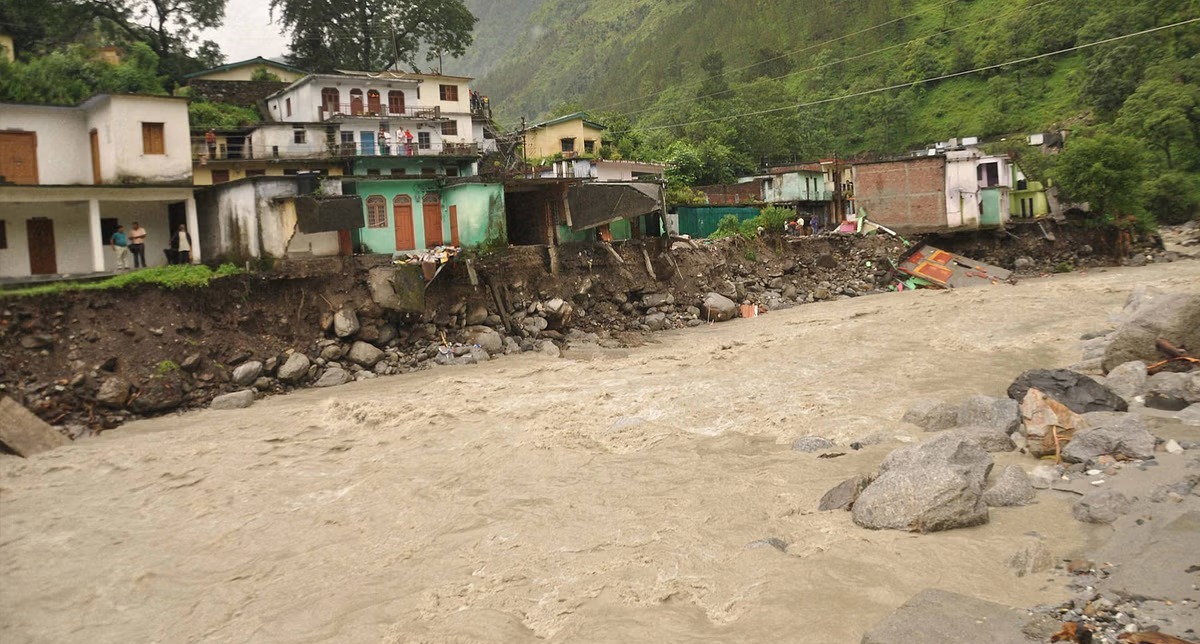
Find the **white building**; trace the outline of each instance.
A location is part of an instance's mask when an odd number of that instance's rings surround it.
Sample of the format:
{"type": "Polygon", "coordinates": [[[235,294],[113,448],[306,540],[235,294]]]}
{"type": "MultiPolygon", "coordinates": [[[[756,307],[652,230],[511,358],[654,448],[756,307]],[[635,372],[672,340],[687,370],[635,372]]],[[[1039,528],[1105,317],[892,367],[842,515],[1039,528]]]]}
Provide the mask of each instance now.
{"type": "Polygon", "coordinates": [[[115,270],[115,257],[106,244],[118,225],[129,227],[135,220],[147,229],[146,258],[151,266],[164,264],[171,231],[186,223],[192,239],[192,262],[200,261],[195,204],[192,195],[192,165],[186,101],[172,97],[99,94],[74,107],[13,104],[0,104],[0,277],[23,277],[39,274],[82,274],[115,270]]]}
{"type": "Polygon", "coordinates": [[[541,178],[582,178],[606,181],[662,180],[665,166],[661,164],[634,161],[576,158],[555,161],[552,166],[541,174],[541,178]]]}
{"type": "Polygon", "coordinates": [[[1003,226],[1009,220],[1009,192],[1014,185],[1011,159],[1005,155],[989,155],[974,146],[963,149],[946,151],[945,182],[946,220],[950,228],[971,228],[1003,226]]]}

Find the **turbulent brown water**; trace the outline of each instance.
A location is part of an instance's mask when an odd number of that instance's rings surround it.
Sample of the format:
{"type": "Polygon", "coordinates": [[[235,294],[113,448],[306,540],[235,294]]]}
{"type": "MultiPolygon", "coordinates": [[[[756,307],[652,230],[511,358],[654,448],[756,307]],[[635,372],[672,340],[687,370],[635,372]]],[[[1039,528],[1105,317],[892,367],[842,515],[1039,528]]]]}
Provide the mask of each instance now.
{"type": "Polygon", "coordinates": [[[890,449],[921,434],[897,419],[915,398],[999,395],[1021,369],[1069,364],[1078,358],[1080,333],[1102,329],[1136,283],[1191,290],[1200,285],[1200,261],[1070,275],[973,290],[895,294],[806,306],[758,318],[657,335],[648,347],[557,360],[527,354],[476,367],[448,368],[266,399],[247,410],[199,412],[132,423],[108,435],[30,459],[0,458],[0,640],[7,642],[621,642],[772,641],[850,642],[913,594],[931,585],[1022,607],[1064,598],[1056,573],[1017,576],[1005,563],[1037,530],[1057,557],[1067,556],[1103,529],[1074,522],[1065,501],[1047,498],[1030,507],[994,510],[986,526],[932,535],[866,531],[853,525],[847,513],[816,513],[820,494],[849,475],[872,469],[890,449]],[[846,443],[875,436],[884,442],[830,460],[789,450],[791,440],[811,433],[846,443]],[[787,551],[746,545],[770,536],[788,542],[787,551]]]}

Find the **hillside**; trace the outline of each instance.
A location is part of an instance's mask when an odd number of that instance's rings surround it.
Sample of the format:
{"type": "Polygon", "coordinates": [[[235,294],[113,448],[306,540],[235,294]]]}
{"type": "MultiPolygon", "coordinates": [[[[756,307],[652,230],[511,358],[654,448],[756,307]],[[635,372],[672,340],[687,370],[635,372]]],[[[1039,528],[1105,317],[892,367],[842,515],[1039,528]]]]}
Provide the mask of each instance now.
{"type": "Polygon", "coordinates": [[[531,0],[472,0],[479,20],[475,58],[464,62],[482,74],[478,87],[490,95],[504,125],[581,107],[620,125],[697,141],[715,138],[753,161],[774,158],[898,151],[954,136],[993,136],[1110,118],[1141,81],[1167,65],[1186,64],[1194,68],[1200,40],[1197,24],[951,79],[878,93],[873,90],[1031,57],[1200,16],[1195,0],[1134,0],[1117,4],[1095,0],[814,0],[799,3],[755,0],[579,0],[570,4],[531,0]],[[797,108],[790,107],[862,92],[862,97],[797,108]],[[646,129],[694,121],[705,123],[659,130],[646,129]],[[766,110],[779,111],[731,119],[726,116],[766,110]]]}

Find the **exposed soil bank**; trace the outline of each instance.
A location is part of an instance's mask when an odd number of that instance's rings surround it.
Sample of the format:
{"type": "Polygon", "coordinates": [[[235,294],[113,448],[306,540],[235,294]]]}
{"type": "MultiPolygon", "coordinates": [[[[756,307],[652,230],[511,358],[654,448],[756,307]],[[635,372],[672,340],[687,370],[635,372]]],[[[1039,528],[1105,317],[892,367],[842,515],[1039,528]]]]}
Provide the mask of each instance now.
{"type": "MultiPolygon", "coordinates": [[[[914,398],[935,397],[956,403],[975,393],[1000,395],[1020,370],[1077,362],[1080,335],[1101,329],[1137,283],[1177,290],[1200,289],[1200,261],[1027,279],[1016,286],[858,297],[773,312],[769,316],[653,335],[647,347],[595,351],[589,361],[552,359],[535,352],[471,367],[430,370],[260,400],[247,410],[198,412],[129,422],[122,430],[28,459],[0,457],[0,605],[0,633],[13,641],[405,642],[857,641],[866,629],[924,587],[938,587],[1020,607],[1067,599],[1061,572],[1017,576],[1007,562],[1038,531],[1057,560],[1107,536],[1111,528],[1075,522],[1067,500],[1045,494],[1032,506],[995,510],[986,526],[928,535],[862,530],[844,512],[816,513],[819,496],[850,474],[872,469],[898,442],[925,435],[899,420],[914,398]],[[792,439],[811,434],[869,446],[831,460],[789,450],[792,439]],[[787,543],[785,550],[745,547],[770,536],[787,543]]],[[[1029,458],[1011,453],[997,458],[997,468],[1029,458]]]]}

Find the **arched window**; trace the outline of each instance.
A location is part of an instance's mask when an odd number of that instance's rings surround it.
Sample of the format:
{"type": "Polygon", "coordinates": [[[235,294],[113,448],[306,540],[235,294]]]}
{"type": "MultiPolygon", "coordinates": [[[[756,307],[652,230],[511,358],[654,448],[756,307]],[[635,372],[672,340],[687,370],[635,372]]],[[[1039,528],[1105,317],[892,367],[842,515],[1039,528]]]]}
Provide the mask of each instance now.
{"type": "Polygon", "coordinates": [[[384,197],[377,195],[373,195],[368,197],[366,201],[367,219],[367,228],[387,228],[386,201],[384,197]]]}
{"type": "Polygon", "coordinates": [[[352,89],[350,92],[350,111],[352,115],[363,115],[363,92],[359,89],[352,89]]]}
{"type": "Polygon", "coordinates": [[[380,115],[381,111],[380,94],[377,90],[372,89],[367,92],[367,111],[372,114],[376,115],[380,115]]]}
{"type": "Polygon", "coordinates": [[[326,117],[341,111],[340,104],[340,93],[337,88],[327,87],[322,89],[321,93],[322,99],[322,109],[326,117]]]}
{"type": "Polygon", "coordinates": [[[403,91],[393,90],[388,92],[388,109],[389,115],[402,115],[405,111],[405,97],[403,91]]]}

